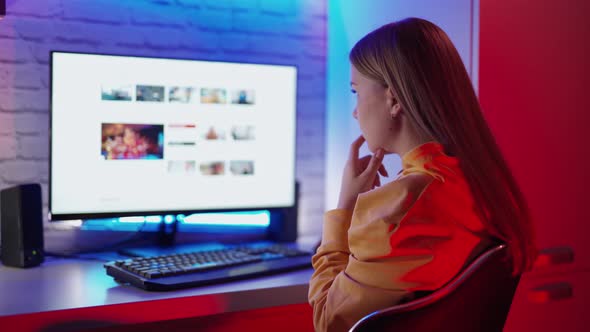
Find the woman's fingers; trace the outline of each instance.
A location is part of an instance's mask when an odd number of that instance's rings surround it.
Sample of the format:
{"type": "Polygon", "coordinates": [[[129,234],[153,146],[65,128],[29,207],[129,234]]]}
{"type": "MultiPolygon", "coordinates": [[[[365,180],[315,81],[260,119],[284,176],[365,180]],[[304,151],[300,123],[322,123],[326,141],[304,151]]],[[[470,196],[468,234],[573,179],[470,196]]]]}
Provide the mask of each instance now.
{"type": "Polygon", "coordinates": [[[382,162],[384,154],[384,151],[380,148],[371,158],[366,168],[361,175],[363,175],[367,177],[368,178],[372,178],[377,175],[378,169],[382,166],[382,162]]]}
{"type": "Polygon", "coordinates": [[[360,147],[361,147],[365,140],[363,136],[361,135],[351,144],[349,154],[349,159],[353,161],[359,160],[358,159],[358,155],[360,147]]]}

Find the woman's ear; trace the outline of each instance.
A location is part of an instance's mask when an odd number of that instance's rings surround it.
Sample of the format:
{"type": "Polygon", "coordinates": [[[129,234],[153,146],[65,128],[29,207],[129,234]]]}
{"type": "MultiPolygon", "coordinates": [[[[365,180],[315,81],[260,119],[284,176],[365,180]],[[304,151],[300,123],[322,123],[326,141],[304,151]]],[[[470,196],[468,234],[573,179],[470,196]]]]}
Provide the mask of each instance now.
{"type": "Polygon", "coordinates": [[[391,107],[390,114],[392,118],[394,118],[398,116],[401,112],[401,105],[396,100],[396,103],[391,107]]]}
{"type": "Polygon", "coordinates": [[[387,105],[388,107],[392,107],[396,101],[395,97],[391,88],[387,87],[386,88],[386,97],[385,95],[387,105]]]}
{"type": "Polygon", "coordinates": [[[392,118],[394,118],[398,115],[401,110],[401,105],[400,105],[391,88],[387,88],[386,94],[387,104],[388,108],[389,106],[389,111],[392,118]]]}

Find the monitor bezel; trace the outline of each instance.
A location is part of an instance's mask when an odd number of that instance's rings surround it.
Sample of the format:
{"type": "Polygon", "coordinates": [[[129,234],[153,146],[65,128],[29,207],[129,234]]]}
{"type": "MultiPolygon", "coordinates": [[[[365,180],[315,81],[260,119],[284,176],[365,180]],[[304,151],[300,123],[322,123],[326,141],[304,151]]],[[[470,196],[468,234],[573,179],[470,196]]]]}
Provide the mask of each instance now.
{"type": "Polygon", "coordinates": [[[242,61],[238,62],[234,61],[226,61],[197,58],[182,58],[127,54],[121,53],[104,53],[79,51],[49,50],[49,116],[48,141],[49,145],[48,180],[48,221],[54,221],[75,220],[112,218],[134,216],[175,215],[188,215],[198,213],[242,212],[266,210],[275,211],[297,207],[296,177],[297,159],[296,155],[297,147],[297,87],[299,67],[295,64],[280,64],[242,61]],[[294,162],[292,168],[292,173],[294,181],[293,186],[293,199],[291,205],[266,207],[262,206],[242,208],[187,209],[136,211],[106,212],[72,213],[68,213],[52,214],[52,189],[53,185],[52,176],[52,161],[53,149],[52,138],[53,116],[53,53],[108,56],[135,58],[172,60],[209,62],[233,64],[248,64],[266,66],[270,66],[287,67],[295,69],[295,111],[293,115],[293,125],[294,123],[293,140],[294,162]]]}

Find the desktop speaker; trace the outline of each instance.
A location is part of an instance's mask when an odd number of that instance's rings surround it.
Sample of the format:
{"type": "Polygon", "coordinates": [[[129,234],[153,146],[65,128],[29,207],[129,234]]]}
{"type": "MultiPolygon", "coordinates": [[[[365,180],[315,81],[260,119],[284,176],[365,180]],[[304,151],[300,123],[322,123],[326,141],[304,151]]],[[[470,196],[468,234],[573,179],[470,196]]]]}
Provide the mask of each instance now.
{"type": "Polygon", "coordinates": [[[41,264],[44,260],[44,253],[42,213],[42,203],[41,188],[39,184],[26,184],[8,188],[0,191],[0,213],[1,235],[1,259],[3,264],[7,266],[20,267],[32,267],[41,264]]]}
{"type": "Polygon", "coordinates": [[[271,218],[269,227],[267,229],[268,238],[273,241],[282,242],[293,242],[297,240],[298,232],[298,215],[300,192],[300,185],[299,181],[295,182],[294,205],[290,207],[278,209],[272,209],[270,218],[271,218]]]}

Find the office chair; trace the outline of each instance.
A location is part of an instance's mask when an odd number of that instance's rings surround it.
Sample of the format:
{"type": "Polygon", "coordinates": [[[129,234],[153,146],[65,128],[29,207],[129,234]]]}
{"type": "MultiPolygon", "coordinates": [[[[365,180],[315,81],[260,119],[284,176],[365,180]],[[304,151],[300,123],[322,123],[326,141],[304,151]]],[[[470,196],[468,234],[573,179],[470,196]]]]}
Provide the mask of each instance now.
{"type": "Polygon", "coordinates": [[[494,332],[502,331],[521,275],[511,276],[511,265],[508,259],[508,251],[505,244],[496,244],[488,249],[465,268],[443,287],[424,296],[408,302],[376,311],[362,318],[348,332],[385,331],[406,332],[446,331],[461,332],[465,331],[494,332]]]}

